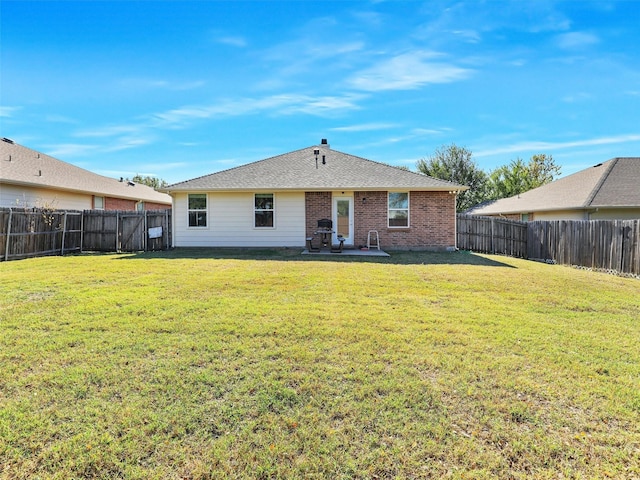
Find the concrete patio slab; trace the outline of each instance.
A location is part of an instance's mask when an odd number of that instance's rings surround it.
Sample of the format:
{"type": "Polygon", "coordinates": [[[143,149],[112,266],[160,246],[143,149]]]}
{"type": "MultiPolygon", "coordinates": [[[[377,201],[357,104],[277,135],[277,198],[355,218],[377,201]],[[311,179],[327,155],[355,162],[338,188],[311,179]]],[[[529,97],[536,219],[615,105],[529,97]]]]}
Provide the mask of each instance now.
{"type": "Polygon", "coordinates": [[[390,257],[390,255],[382,250],[373,250],[349,249],[345,248],[341,253],[336,252],[332,252],[328,249],[322,249],[317,252],[309,252],[307,248],[300,254],[304,255],[325,256],[329,255],[334,256],[358,256],[381,257],[390,257]]]}

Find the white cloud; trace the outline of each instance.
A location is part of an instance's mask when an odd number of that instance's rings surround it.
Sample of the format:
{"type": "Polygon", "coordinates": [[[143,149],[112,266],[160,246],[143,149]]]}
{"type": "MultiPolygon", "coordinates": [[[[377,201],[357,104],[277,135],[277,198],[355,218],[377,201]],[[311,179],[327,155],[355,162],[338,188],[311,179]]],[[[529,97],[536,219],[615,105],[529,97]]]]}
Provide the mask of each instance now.
{"type": "Polygon", "coordinates": [[[532,151],[549,151],[590,146],[617,144],[640,141],[640,134],[626,134],[622,135],[596,138],[573,141],[565,142],[545,142],[541,141],[535,142],[524,142],[493,149],[474,151],[474,156],[479,157],[483,157],[501,154],[505,154],[532,151]]]}
{"type": "Polygon", "coordinates": [[[43,116],[43,119],[48,122],[55,123],[72,124],[76,124],[79,122],[78,121],[72,118],[66,116],[55,114],[49,114],[43,116]]]}
{"type": "Polygon", "coordinates": [[[152,143],[153,138],[145,137],[128,137],[117,139],[113,144],[104,148],[104,152],[113,152],[125,150],[142,146],[152,143]]]}
{"type": "Polygon", "coordinates": [[[358,99],[363,97],[355,95],[335,96],[329,96],[317,97],[302,95],[296,95],[292,100],[291,104],[283,108],[279,113],[284,114],[304,113],[309,115],[322,116],[328,115],[345,111],[352,111],[360,108],[356,103],[358,99]]]}
{"type": "Polygon", "coordinates": [[[399,126],[397,124],[385,123],[366,123],[362,124],[340,127],[329,128],[330,131],[349,132],[362,132],[369,131],[384,130],[394,128],[399,126]]]}
{"type": "Polygon", "coordinates": [[[110,137],[119,135],[136,133],[141,130],[141,125],[120,125],[118,126],[109,126],[97,128],[90,130],[80,130],[75,132],[73,136],[82,138],[87,137],[110,137]]]}
{"type": "Polygon", "coordinates": [[[240,48],[243,48],[247,46],[247,42],[246,39],[240,36],[224,36],[216,39],[217,42],[222,44],[240,48]]]}
{"type": "Polygon", "coordinates": [[[276,115],[281,114],[305,113],[320,116],[340,111],[358,109],[357,101],[363,97],[359,95],[329,96],[322,96],[318,97],[298,94],[283,94],[257,98],[243,98],[235,100],[229,100],[210,105],[192,106],[187,106],[152,115],[151,126],[155,127],[176,128],[181,128],[193,120],[199,120],[265,113],[276,115]]]}
{"type": "Polygon", "coordinates": [[[574,103],[588,100],[592,98],[593,97],[591,94],[583,92],[576,92],[578,93],[571,94],[566,96],[562,98],[562,101],[568,103],[574,103]]]}
{"type": "Polygon", "coordinates": [[[3,117],[8,118],[13,117],[15,113],[22,109],[22,107],[8,106],[0,106],[0,117],[3,117]]]}
{"type": "Polygon", "coordinates": [[[558,46],[563,49],[577,49],[582,48],[599,43],[599,38],[595,35],[583,32],[568,32],[570,33],[561,34],[556,37],[556,41],[558,46]]]}
{"type": "Polygon", "coordinates": [[[407,90],[416,89],[427,84],[440,83],[448,83],[467,78],[472,74],[472,70],[459,67],[448,63],[431,60],[441,55],[430,52],[417,51],[402,54],[381,62],[370,68],[357,73],[348,80],[348,84],[352,87],[360,90],[369,91],[396,90],[407,90]]]}
{"type": "Polygon", "coordinates": [[[204,86],[205,82],[201,80],[185,81],[171,81],[163,79],[135,78],[128,78],[120,81],[120,84],[127,89],[143,90],[158,89],[177,91],[182,91],[195,89],[204,86]]]}
{"type": "Polygon", "coordinates": [[[59,158],[74,157],[85,155],[98,151],[101,147],[97,145],[95,145],[66,143],[64,144],[57,144],[46,146],[46,150],[48,155],[59,158]]]}
{"type": "Polygon", "coordinates": [[[479,43],[481,40],[481,35],[477,31],[473,30],[455,30],[450,32],[457,37],[462,39],[468,43],[479,43]]]}

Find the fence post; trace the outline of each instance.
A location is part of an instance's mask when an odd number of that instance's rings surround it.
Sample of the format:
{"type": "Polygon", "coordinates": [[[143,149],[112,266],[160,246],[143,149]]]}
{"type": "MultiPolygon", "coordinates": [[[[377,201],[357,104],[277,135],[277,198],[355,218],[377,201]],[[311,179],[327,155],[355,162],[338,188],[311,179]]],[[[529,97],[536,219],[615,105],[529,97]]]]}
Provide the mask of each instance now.
{"type": "Polygon", "coordinates": [[[144,210],[144,215],[143,236],[143,249],[146,253],[148,250],[148,225],[147,210],[144,210]]]}
{"type": "Polygon", "coordinates": [[[497,253],[494,251],[493,244],[493,222],[495,222],[495,221],[492,217],[491,220],[491,242],[489,245],[490,253],[497,253]]]}
{"type": "Polygon", "coordinates": [[[81,217],[81,221],[80,230],[81,228],[80,237],[80,253],[84,252],[83,251],[84,231],[84,218],[86,210],[83,210],[81,217]]]}
{"type": "MultiPolygon", "coordinates": [[[[165,244],[165,250],[168,250],[170,246],[169,245],[169,210],[165,208],[165,223],[166,237],[167,239],[165,244]]],[[[164,238],[164,233],[163,236],[164,238]]]]}
{"type": "Polygon", "coordinates": [[[119,211],[116,211],[116,220],[115,239],[115,251],[118,252],[120,251],[119,246],[119,236],[120,230],[119,223],[119,211]]]}
{"type": "Polygon", "coordinates": [[[7,230],[6,236],[5,255],[4,257],[5,261],[8,261],[9,250],[10,246],[11,224],[13,210],[9,207],[9,212],[7,230]]]}
{"type": "Polygon", "coordinates": [[[67,222],[67,216],[68,212],[66,210],[64,213],[63,229],[62,236],[61,254],[62,256],[64,255],[65,241],[67,222]]]}

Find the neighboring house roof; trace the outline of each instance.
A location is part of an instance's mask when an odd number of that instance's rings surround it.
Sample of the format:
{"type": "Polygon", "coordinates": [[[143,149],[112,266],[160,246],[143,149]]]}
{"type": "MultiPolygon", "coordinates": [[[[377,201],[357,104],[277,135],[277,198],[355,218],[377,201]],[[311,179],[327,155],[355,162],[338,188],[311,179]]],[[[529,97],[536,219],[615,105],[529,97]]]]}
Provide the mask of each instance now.
{"type": "Polygon", "coordinates": [[[396,189],[458,191],[469,189],[464,186],[351,155],[331,149],[328,144],[309,147],[237,167],[168,186],[163,191],[171,192],[182,191],[226,191],[289,190],[319,191],[334,190],[383,190],[396,189]],[[316,162],[315,150],[319,151],[316,162]]]}
{"type": "Polygon", "coordinates": [[[618,208],[629,207],[640,207],[640,157],[618,157],[554,181],[550,183],[515,196],[481,204],[470,209],[466,213],[476,215],[487,215],[534,212],[539,211],[569,210],[614,207],[618,208]]]}
{"type": "Polygon", "coordinates": [[[3,138],[0,142],[0,182],[2,183],[83,193],[100,196],[158,203],[171,205],[171,197],[145,185],[136,184],[132,185],[127,182],[99,175],[20,145],[3,138]]]}

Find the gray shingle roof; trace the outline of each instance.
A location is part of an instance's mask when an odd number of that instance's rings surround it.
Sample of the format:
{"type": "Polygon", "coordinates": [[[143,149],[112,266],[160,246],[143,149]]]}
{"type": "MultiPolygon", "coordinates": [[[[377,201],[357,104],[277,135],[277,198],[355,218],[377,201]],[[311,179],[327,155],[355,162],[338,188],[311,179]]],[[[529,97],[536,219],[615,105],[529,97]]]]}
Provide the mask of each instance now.
{"type": "Polygon", "coordinates": [[[488,215],[545,211],[611,207],[640,207],[640,157],[618,157],[562,178],[548,184],[512,197],[502,199],[470,209],[467,213],[478,215],[488,215]]]}
{"type": "Polygon", "coordinates": [[[10,184],[47,188],[139,201],[144,201],[170,205],[171,197],[164,193],[158,192],[148,186],[137,184],[133,186],[115,179],[99,175],[15,143],[0,140],[0,182],[10,184]]]}
{"type": "Polygon", "coordinates": [[[340,152],[332,149],[327,145],[309,147],[179,183],[168,186],[164,191],[221,191],[292,190],[315,191],[338,190],[377,190],[400,189],[457,191],[469,188],[460,185],[340,152]],[[314,153],[315,148],[319,150],[317,165],[314,153]]]}

